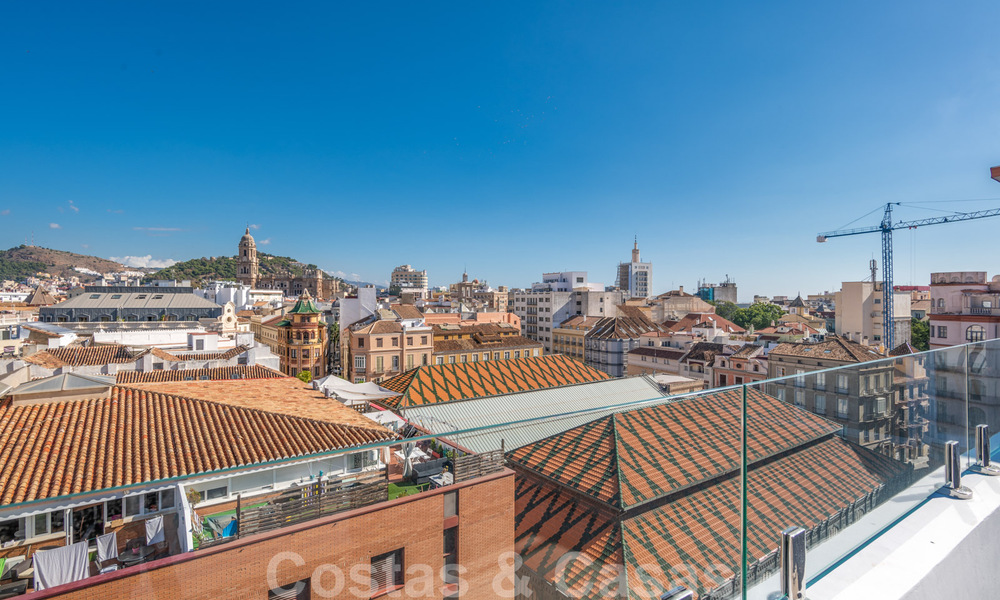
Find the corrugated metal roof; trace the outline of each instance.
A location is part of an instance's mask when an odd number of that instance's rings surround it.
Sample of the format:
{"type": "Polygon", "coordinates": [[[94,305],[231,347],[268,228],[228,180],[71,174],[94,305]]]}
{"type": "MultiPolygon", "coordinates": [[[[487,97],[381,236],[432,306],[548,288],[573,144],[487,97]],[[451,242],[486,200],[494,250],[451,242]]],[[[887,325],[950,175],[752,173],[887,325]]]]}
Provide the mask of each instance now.
{"type": "Polygon", "coordinates": [[[177,309],[193,308],[204,309],[216,309],[221,308],[217,304],[191,293],[165,293],[154,289],[150,291],[144,291],[140,293],[118,292],[93,292],[87,291],[73,298],[53,306],[52,309],[64,309],[68,308],[79,309],[111,309],[118,308],[127,309],[131,308],[162,309],[172,308],[177,309]]]}
{"type": "Polygon", "coordinates": [[[644,376],[595,382],[452,402],[404,408],[400,411],[406,419],[436,434],[440,434],[475,452],[482,452],[500,449],[502,439],[508,451],[559,433],[612,413],[630,409],[630,404],[664,397],[658,385],[650,379],[644,376]],[[479,428],[490,427],[486,431],[447,435],[449,432],[479,428]],[[522,422],[531,419],[540,419],[536,421],[522,422]]]}

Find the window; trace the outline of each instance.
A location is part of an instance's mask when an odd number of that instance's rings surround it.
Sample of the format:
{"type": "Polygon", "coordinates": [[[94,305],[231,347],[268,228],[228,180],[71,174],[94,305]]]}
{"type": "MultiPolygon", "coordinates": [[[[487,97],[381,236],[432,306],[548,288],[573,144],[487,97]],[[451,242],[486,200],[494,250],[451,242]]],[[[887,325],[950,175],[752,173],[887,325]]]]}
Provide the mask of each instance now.
{"type": "Polygon", "coordinates": [[[429,355],[425,353],[426,354],[422,354],[422,364],[423,366],[427,366],[429,361],[429,355]]]}
{"type": "Polygon", "coordinates": [[[815,414],[826,414],[826,399],[824,395],[816,395],[815,398],[815,414]]]}
{"type": "Polygon", "coordinates": [[[123,518],[122,505],[122,499],[116,499],[106,502],[105,509],[106,520],[110,522],[116,520],[123,518]]]}
{"type": "Polygon", "coordinates": [[[371,561],[371,591],[372,595],[398,588],[403,585],[403,549],[398,549],[391,552],[373,557],[371,561]]]}
{"type": "Polygon", "coordinates": [[[796,376],[794,385],[797,387],[804,387],[805,383],[805,379],[803,375],[804,371],[803,369],[795,369],[796,376]]]}
{"type": "Polygon", "coordinates": [[[780,401],[784,402],[785,400],[785,389],[783,388],[778,388],[776,391],[776,396],[780,401]]]}
{"type": "Polygon", "coordinates": [[[937,337],[940,338],[946,338],[947,336],[947,327],[945,326],[938,326],[937,332],[938,331],[937,337]]]}
{"type": "Polygon", "coordinates": [[[310,579],[305,579],[289,584],[283,587],[272,589],[268,591],[268,600],[307,600],[311,598],[310,585],[310,579]]]}
{"type": "Polygon", "coordinates": [[[985,328],[980,325],[972,325],[967,328],[966,333],[966,342],[974,342],[983,341],[985,338],[985,328]]]}
{"type": "Polygon", "coordinates": [[[795,406],[804,407],[804,390],[795,390],[794,402],[795,406]]]}
{"type": "Polygon", "coordinates": [[[848,402],[847,398],[837,398],[837,417],[846,419],[848,415],[848,402]]]}
{"type": "Polygon", "coordinates": [[[309,358],[309,350],[307,349],[303,349],[302,352],[302,358],[309,358]]]}
{"type": "Polygon", "coordinates": [[[164,364],[162,363],[153,363],[153,370],[163,370],[164,366],[164,364]]]}
{"type": "Polygon", "coordinates": [[[100,298],[100,294],[91,294],[90,297],[91,300],[99,299],[100,298]]]}
{"type": "Polygon", "coordinates": [[[392,346],[394,347],[398,347],[399,345],[399,338],[394,337],[390,340],[392,341],[392,346]]]}
{"type": "Polygon", "coordinates": [[[421,336],[421,345],[426,345],[427,343],[427,336],[421,336]]]}
{"type": "Polygon", "coordinates": [[[358,348],[364,348],[364,339],[362,338],[358,338],[358,348]]]}
{"type": "Polygon", "coordinates": [[[366,356],[356,356],[354,361],[355,369],[358,370],[364,370],[366,366],[366,356]]]}
{"type": "Polygon", "coordinates": [[[61,510],[38,514],[33,517],[34,525],[33,536],[36,537],[60,532],[64,530],[64,512],[61,510]]]}
{"type": "Polygon", "coordinates": [[[504,359],[510,359],[510,353],[509,351],[505,351],[504,354],[504,359]]]}
{"type": "Polygon", "coordinates": [[[398,370],[400,365],[400,361],[399,356],[392,356],[392,369],[394,370],[398,370]]]}
{"type": "Polygon", "coordinates": [[[209,500],[227,497],[228,495],[228,488],[225,484],[224,486],[209,489],[205,491],[204,498],[207,500],[209,500]]]}
{"type": "Polygon", "coordinates": [[[821,372],[815,374],[815,380],[814,389],[819,390],[825,390],[826,385],[825,380],[826,374],[821,372]]]}
{"type": "Polygon", "coordinates": [[[406,341],[406,345],[408,346],[412,346],[413,344],[413,337],[411,336],[407,336],[406,341]]]}
{"type": "Polygon", "coordinates": [[[496,360],[500,360],[500,352],[495,352],[493,356],[493,359],[496,360]]]}
{"type": "Polygon", "coordinates": [[[0,543],[4,544],[15,541],[23,541],[26,537],[26,524],[24,518],[0,521],[0,543]]]}
{"type": "Polygon", "coordinates": [[[877,400],[876,410],[879,415],[884,415],[886,411],[886,397],[878,397],[877,400]]]}
{"type": "Polygon", "coordinates": [[[376,347],[378,348],[382,348],[384,343],[383,338],[376,338],[376,347]]]}
{"type": "Polygon", "coordinates": [[[136,495],[125,497],[125,516],[130,517],[140,515],[142,510],[141,497],[142,496],[136,495]]]}
{"type": "Polygon", "coordinates": [[[439,365],[443,365],[444,363],[444,358],[441,356],[437,356],[436,359],[436,364],[439,365]]]}
{"type": "Polygon", "coordinates": [[[845,374],[838,374],[837,377],[836,391],[839,393],[848,393],[848,376],[845,374]]]}

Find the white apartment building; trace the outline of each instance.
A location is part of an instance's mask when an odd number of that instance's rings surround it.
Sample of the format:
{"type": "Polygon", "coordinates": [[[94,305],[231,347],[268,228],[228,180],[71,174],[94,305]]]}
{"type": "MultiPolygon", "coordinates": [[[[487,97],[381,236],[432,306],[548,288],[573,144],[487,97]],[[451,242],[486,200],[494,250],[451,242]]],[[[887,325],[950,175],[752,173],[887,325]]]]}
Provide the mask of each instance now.
{"type": "Polygon", "coordinates": [[[648,298],[652,291],[652,263],[642,263],[636,239],[631,256],[631,262],[619,263],[618,267],[616,284],[618,288],[626,292],[630,298],[648,298]]]}
{"type": "Polygon", "coordinates": [[[551,353],[553,345],[552,331],[569,318],[578,315],[598,317],[617,316],[617,306],[624,302],[625,293],[621,291],[605,292],[603,284],[588,282],[586,271],[544,273],[542,282],[533,284],[532,290],[515,290],[509,309],[521,319],[521,334],[528,338],[541,343],[546,353],[551,353]]]}
{"type": "Polygon", "coordinates": [[[406,264],[397,267],[392,271],[390,279],[390,287],[400,287],[400,293],[411,293],[418,294],[423,298],[426,294],[429,286],[427,272],[426,270],[417,271],[410,265],[406,264]]]}
{"type": "MultiPolygon", "coordinates": [[[[841,290],[835,294],[835,333],[860,344],[878,346],[883,344],[883,282],[860,281],[858,282],[843,282],[841,290]]],[[[911,335],[910,325],[911,321],[910,292],[893,292],[891,296],[893,303],[895,345],[910,341],[911,335]]]]}

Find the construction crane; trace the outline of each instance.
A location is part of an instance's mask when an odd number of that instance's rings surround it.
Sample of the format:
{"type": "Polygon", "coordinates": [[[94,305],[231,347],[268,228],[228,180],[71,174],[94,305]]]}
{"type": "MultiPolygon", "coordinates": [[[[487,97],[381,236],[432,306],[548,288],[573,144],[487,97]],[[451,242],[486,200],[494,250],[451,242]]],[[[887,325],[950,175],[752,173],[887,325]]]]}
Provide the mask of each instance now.
{"type": "Polygon", "coordinates": [[[945,216],[892,223],[892,211],[894,206],[898,206],[903,203],[886,203],[882,220],[879,225],[867,227],[841,230],[821,233],[817,236],[817,242],[825,242],[829,238],[874,233],[882,233],[883,286],[882,290],[883,332],[882,339],[887,352],[895,348],[893,320],[893,244],[892,231],[899,229],[914,229],[924,226],[963,221],[1000,216],[1000,208],[973,212],[956,212],[945,216]]]}

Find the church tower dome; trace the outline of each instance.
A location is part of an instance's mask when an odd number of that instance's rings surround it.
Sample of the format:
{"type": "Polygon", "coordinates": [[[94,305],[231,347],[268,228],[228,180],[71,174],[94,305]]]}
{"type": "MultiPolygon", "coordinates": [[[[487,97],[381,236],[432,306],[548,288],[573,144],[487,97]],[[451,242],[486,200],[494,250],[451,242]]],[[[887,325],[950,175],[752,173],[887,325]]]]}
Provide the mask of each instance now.
{"type": "Polygon", "coordinates": [[[237,260],[237,281],[241,284],[250,286],[252,288],[256,287],[258,282],[258,272],[259,266],[255,241],[249,231],[249,226],[239,242],[237,260]]]}

